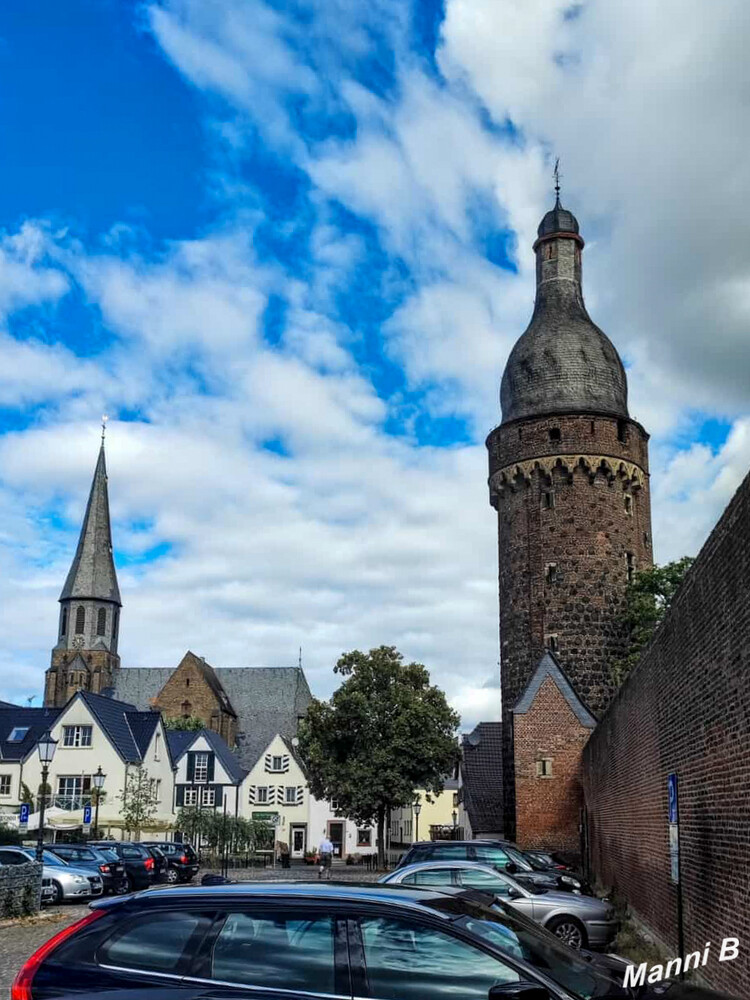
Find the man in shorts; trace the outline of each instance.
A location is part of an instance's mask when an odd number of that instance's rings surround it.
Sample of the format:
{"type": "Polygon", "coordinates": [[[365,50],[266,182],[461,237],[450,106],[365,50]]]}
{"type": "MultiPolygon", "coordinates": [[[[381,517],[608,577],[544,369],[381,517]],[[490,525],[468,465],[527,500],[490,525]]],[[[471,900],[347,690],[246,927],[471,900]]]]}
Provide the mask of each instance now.
{"type": "Polygon", "coordinates": [[[320,864],[319,873],[319,878],[325,877],[330,879],[333,854],[334,848],[332,843],[325,832],[319,847],[320,864]]]}

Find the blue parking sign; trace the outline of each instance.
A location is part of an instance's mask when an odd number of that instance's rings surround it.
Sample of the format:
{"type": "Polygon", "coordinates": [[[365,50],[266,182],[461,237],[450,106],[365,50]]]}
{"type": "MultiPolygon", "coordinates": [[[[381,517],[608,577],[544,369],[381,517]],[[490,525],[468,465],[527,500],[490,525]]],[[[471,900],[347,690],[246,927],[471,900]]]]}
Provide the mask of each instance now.
{"type": "Polygon", "coordinates": [[[26,803],[22,804],[20,808],[19,821],[21,825],[27,825],[28,823],[30,812],[30,805],[26,803]]]}
{"type": "Polygon", "coordinates": [[[88,805],[84,807],[83,814],[83,826],[90,826],[92,817],[92,806],[88,805]]]}
{"type": "Polygon", "coordinates": [[[668,775],[668,794],[669,824],[678,824],[678,785],[677,774],[673,772],[668,775]]]}

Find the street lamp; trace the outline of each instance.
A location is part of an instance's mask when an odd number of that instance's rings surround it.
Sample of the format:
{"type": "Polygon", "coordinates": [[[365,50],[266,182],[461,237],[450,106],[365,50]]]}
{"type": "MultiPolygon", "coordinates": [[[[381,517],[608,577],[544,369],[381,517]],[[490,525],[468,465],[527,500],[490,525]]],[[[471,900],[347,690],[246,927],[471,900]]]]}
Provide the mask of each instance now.
{"type": "Polygon", "coordinates": [[[418,796],[413,806],[415,817],[415,842],[419,843],[419,816],[421,811],[422,805],[418,796]]]}
{"type": "Polygon", "coordinates": [[[453,839],[456,840],[456,831],[458,814],[455,808],[452,812],[453,830],[453,839]]]}
{"type": "Polygon", "coordinates": [[[95,817],[94,832],[95,830],[95,837],[98,837],[98,827],[99,807],[101,795],[101,791],[105,782],[106,776],[102,771],[101,765],[99,765],[97,771],[92,778],[93,784],[96,790],[95,817]]]}
{"type": "Polygon", "coordinates": [[[42,765],[42,772],[41,783],[42,791],[36,852],[36,858],[40,863],[43,858],[44,824],[44,819],[46,800],[46,791],[49,768],[54,756],[57,742],[48,730],[40,739],[37,746],[39,758],[42,765]]]}

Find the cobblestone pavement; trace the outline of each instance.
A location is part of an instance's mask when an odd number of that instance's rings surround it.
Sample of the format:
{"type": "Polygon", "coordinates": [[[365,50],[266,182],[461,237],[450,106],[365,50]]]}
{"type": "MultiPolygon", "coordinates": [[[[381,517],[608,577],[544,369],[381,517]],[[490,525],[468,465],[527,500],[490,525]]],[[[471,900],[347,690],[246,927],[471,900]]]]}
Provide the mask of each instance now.
{"type": "MultiPolygon", "coordinates": [[[[8,1000],[10,987],[17,972],[29,956],[47,940],[59,931],[87,913],[87,905],[76,904],[59,906],[44,910],[38,917],[15,922],[0,922],[0,1000],[8,1000]]],[[[284,870],[280,866],[257,869],[233,869],[229,871],[229,877],[238,881],[273,881],[318,882],[318,870],[317,866],[299,865],[284,870]]],[[[334,865],[332,872],[332,881],[375,882],[381,873],[367,871],[365,868],[342,865],[334,865]]],[[[199,884],[204,869],[194,884],[199,884]]]]}

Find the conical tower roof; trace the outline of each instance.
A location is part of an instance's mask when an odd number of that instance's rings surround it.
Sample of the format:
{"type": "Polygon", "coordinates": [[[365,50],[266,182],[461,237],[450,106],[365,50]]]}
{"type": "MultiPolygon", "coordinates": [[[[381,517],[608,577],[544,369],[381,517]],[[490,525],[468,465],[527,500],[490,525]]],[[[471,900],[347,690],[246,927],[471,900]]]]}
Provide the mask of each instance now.
{"type": "Polygon", "coordinates": [[[104,442],[102,442],[75,556],[59,600],[63,601],[73,598],[104,600],[121,605],[120,595],[113,557],[104,442]]]}

